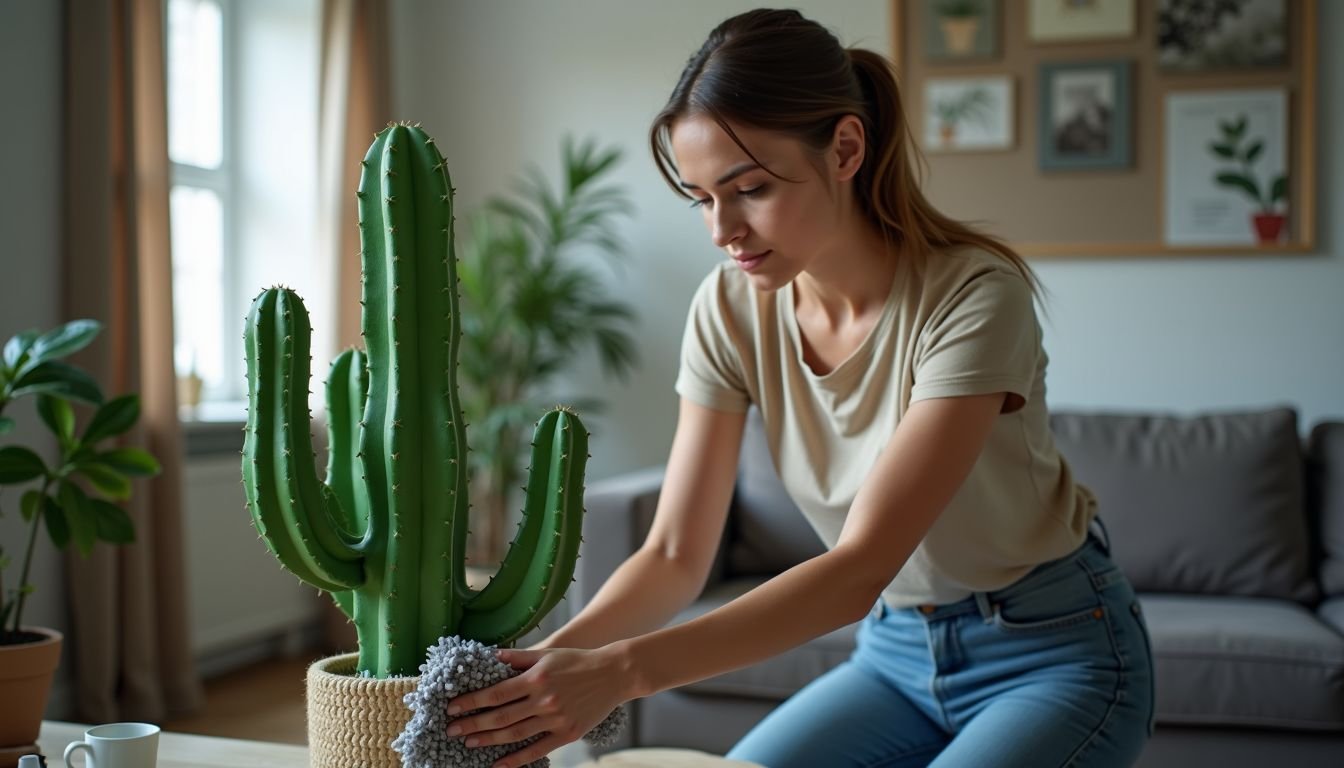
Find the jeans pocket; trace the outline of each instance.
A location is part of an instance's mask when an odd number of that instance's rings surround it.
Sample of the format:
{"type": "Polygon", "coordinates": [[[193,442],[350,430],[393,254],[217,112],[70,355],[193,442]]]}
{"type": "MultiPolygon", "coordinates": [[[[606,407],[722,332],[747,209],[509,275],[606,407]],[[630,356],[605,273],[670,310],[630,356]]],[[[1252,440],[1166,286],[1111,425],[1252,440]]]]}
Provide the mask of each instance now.
{"type": "Polygon", "coordinates": [[[1104,605],[1094,605],[1060,614],[1043,615],[1031,615],[1013,610],[1012,606],[995,605],[993,624],[1006,632],[1025,633],[1053,631],[1095,622],[1105,617],[1104,605]]]}

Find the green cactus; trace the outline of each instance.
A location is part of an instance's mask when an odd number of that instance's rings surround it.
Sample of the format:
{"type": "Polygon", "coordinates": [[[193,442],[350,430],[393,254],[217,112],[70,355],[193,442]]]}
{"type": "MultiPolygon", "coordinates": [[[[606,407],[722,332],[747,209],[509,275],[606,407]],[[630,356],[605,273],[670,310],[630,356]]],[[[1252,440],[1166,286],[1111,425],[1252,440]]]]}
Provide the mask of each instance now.
{"type": "Polygon", "coordinates": [[[360,671],[378,677],[416,674],[429,646],[445,635],[507,646],[536,625],[561,598],[572,577],[579,547],[588,434],[576,416],[563,407],[550,411],[537,423],[522,524],[497,575],[480,592],[467,587],[465,571],[469,492],[466,432],[458,400],[456,372],[460,322],[453,238],[453,192],[443,157],[420,127],[399,123],[377,133],[364,161],[358,195],[363,270],[362,325],[367,352],[346,349],[332,364],[325,392],[330,443],[326,482],[317,479],[308,406],[310,323],[301,299],[291,290],[271,287],[254,300],[245,332],[249,402],[242,471],[249,509],[261,538],[284,566],[304,581],[329,592],[358,628],[360,671]]]}

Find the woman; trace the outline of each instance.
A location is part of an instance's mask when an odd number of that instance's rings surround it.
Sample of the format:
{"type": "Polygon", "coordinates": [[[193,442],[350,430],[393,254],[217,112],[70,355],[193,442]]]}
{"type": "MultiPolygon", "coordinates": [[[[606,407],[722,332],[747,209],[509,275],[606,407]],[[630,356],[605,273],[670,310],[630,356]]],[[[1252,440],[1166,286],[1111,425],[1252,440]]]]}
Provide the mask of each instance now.
{"type": "Polygon", "coordinates": [[[690,61],[650,134],[655,157],[668,182],[702,211],[714,243],[731,257],[704,280],[690,307],[677,386],[681,410],[655,522],[642,548],[621,566],[580,614],[535,649],[500,652],[523,675],[457,700],[459,709],[492,708],[458,723],[458,731],[485,745],[547,735],[499,764],[514,768],[580,736],[619,703],[760,661],[861,619],[853,658],[802,689],[750,732],[728,755],[773,768],[853,766],[1122,766],[1134,762],[1152,728],[1152,668],[1147,636],[1133,591],[1095,534],[1095,501],[1073,478],[1052,443],[1044,399],[1045,355],[1033,306],[1036,284],[1030,268],[1007,246],[937,212],[921,194],[911,162],[912,144],[893,71],[877,53],[843,48],[827,30],[791,11],[751,11],[723,22],[690,61]],[[790,569],[718,610],[676,627],[659,629],[703,588],[725,520],[748,405],[759,406],[771,451],[786,487],[828,547],[826,553],[790,569]]]}

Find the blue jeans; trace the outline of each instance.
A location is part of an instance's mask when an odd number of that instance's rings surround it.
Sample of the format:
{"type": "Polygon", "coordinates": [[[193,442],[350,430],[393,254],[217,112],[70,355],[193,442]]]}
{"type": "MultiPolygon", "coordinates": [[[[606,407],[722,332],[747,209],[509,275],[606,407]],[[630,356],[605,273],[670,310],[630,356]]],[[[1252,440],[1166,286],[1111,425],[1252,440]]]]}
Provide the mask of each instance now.
{"type": "Polygon", "coordinates": [[[1075,553],[1039,566],[1011,586],[946,605],[891,610],[881,601],[860,626],[854,655],[783,703],[739,742],[728,756],[773,768],[879,768],[918,766],[992,768],[1030,768],[1128,766],[1135,762],[1152,730],[1154,683],[1148,635],[1134,591],[1098,539],[1090,537],[1075,553]]]}

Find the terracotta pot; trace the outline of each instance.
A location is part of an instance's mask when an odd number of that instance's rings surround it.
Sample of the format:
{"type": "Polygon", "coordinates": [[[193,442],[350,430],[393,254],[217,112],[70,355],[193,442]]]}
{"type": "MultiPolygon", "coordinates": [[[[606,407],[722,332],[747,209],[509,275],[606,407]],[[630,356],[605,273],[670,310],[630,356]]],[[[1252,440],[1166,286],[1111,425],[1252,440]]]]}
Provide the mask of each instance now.
{"type": "Polygon", "coordinates": [[[968,17],[964,18],[944,18],[940,24],[946,48],[951,53],[959,55],[966,55],[973,51],[980,21],[978,17],[968,17]]]}
{"type": "Polygon", "coordinates": [[[1262,213],[1254,215],[1253,222],[1260,244],[1271,244],[1279,241],[1287,217],[1282,214],[1269,214],[1262,213]]]}
{"type": "Polygon", "coordinates": [[[13,768],[21,755],[38,752],[36,742],[38,738],[55,671],[59,663],[63,636],[56,630],[38,627],[25,627],[22,631],[41,635],[41,640],[14,645],[0,645],[0,768],[13,768]]]}
{"type": "Polygon", "coordinates": [[[416,688],[419,677],[377,679],[355,676],[358,654],[352,653],[319,660],[310,666],[307,675],[307,728],[311,768],[401,768],[400,755],[391,749],[391,742],[397,738],[411,718],[412,712],[403,702],[403,697],[416,688]]]}

